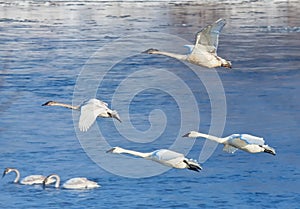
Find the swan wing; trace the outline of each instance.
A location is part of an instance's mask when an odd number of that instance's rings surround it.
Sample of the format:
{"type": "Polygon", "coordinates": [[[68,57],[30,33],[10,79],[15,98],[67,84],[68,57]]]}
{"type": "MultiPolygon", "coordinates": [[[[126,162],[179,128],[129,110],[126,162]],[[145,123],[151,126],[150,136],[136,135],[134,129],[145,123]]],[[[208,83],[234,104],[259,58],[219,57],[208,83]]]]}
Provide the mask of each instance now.
{"type": "Polygon", "coordinates": [[[45,178],[45,176],[41,175],[32,175],[28,176],[23,179],[22,178],[21,184],[33,185],[34,184],[43,184],[43,182],[45,178]]]}
{"type": "Polygon", "coordinates": [[[90,99],[86,101],[81,105],[83,106],[89,104],[95,104],[93,105],[108,107],[108,104],[102,101],[95,98],[91,98],[93,99],[90,99]]]}
{"type": "Polygon", "coordinates": [[[97,188],[101,186],[96,182],[88,180],[86,187],[88,189],[97,188]]]}
{"type": "Polygon", "coordinates": [[[157,150],[153,152],[152,151],[151,158],[152,160],[163,161],[169,161],[173,159],[180,158],[184,158],[184,155],[180,153],[175,152],[170,150],[164,149],[159,149],[161,150],[157,150]]]}
{"type": "Polygon", "coordinates": [[[265,142],[263,138],[261,137],[254,136],[249,134],[241,134],[241,135],[240,139],[248,143],[249,144],[265,145],[264,144],[265,142]]]}
{"type": "Polygon", "coordinates": [[[86,178],[82,177],[77,177],[79,178],[74,178],[70,179],[63,184],[63,187],[67,189],[87,189],[99,187],[99,185],[95,182],[91,181],[86,178]]]}
{"type": "Polygon", "coordinates": [[[254,136],[249,134],[234,134],[230,136],[228,141],[230,145],[234,146],[235,147],[240,147],[240,148],[250,144],[263,145],[264,145],[264,141],[263,138],[254,136]]]}
{"type": "Polygon", "coordinates": [[[189,54],[190,53],[193,51],[194,47],[194,45],[185,45],[183,46],[189,50],[189,54]]]}
{"type": "Polygon", "coordinates": [[[223,151],[233,154],[234,153],[238,150],[237,148],[230,145],[226,144],[223,149],[223,151]]]}
{"type": "Polygon", "coordinates": [[[197,34],[196,39],[195,48],[205,48],[205,50],[211,53],[216,53],[218,46],[218,41],[219,35],[221,31],[225,25],[226,24],[226,20],[224,19],[220,19],[211,25],[206,26],[206,27],[199,32],[197,34]],[[202,47],[199,46],[201,45],[202,47]]]}
{"type": "Polygon", "coordinates": [[[85,181],[88,179],[84,178],[74,178],[67,180],[63,185],[64,188],[71,189],[81,189],[85,188],[85,181]]]}
{"type": "Polygon", "coordinates": [[[98,116],[99,115],[104,113],[108,110],[107,106],[101,103],[96,103],[90,102],[88,103],[87,103],[81,107],[81,112],[79,120],[79,127],[80,131],[87,131],[95,121],[98,116]]]}
{"type": "Polygon", "coordinates": [[[72,178],[66,181],[65,184],[72,185],[77,185],[85,183],[87,180],[88,182],[87,178],[81,177],[77,177],[79,178],[72,178]]]}

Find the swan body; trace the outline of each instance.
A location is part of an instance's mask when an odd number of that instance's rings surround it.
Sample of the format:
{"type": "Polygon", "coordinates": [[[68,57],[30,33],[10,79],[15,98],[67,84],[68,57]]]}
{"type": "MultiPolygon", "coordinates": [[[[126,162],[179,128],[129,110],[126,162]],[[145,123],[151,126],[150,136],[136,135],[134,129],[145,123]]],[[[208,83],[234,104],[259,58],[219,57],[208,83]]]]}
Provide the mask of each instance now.
{"type": "MultiPolygon", "coordinates": [[[[98,183],[87,179],[87,178],[82,177],[78,177],[76,178],[72,178],[66,181],[62,186],[62,188],[69,189],[90,189],[99,188],[100,186],[98,183]]],[[[47,176],[43,182],[43,184],[44,186],[50,184],[49,181],[54,182],[55,182],[55,188],[59,188],[60,186],[60,180],[61,182],[59,175],[55,174],[50,174],[52,175],[47,176]]]]}
{"type": "Polygon", "coordinates": [[[189,137],[193,138],[202,137],[214,141],[218,143],[224,144],[224,146],[223,150],[226,152],[233,153],[237,150],[239,149],[250,153],[258,153],[263,152],[268,153],[274,155],[276,155],[275,149],[265,144],[265,142],[263,138],[255,136],[248,134],[233,134],[229,136],[222,138],[205,134],[194,131],[192,131],[182,136],[185,137],[189,137]]]}
{"type": "Polygon", "coordinates": [[[198,32],[196,36],[196,40],[194,45],[184,45],[190,49],[189,54],[184,55],[161,51],[154,49],[149,49],[145,51],[145,53],[152,54],[158,54],[168,56],[177,59],[189,62],[193,64],[209,68],[222,67],[231,68],[231,62],[224,59],[218,56],[217,55],[218,42],[219,34],[226,23],[225,19],[220,19],[211,25],[207,26],[199,32],[198,32]]]}
{"type": "Polygon", "coordinates": [[[130,150],[124,149],[120,147],[113,147],[113,148],[107,151],[107,152],[121,154],[128,154],[139,157],[154,161],[164,165],[167,166],[180,169],[187,169],[199,172],[202,168],[201,167],[198,163],[197,161],[191,159],[187,159],[183,154],[169,150],[165,149],[161,149],[146,153],[130,150]]]}
{"type": "Polygon", "coordinates": [[[108,104],[100,100],[93,98],[83,103],[82,105],[76,106],[71,105],[53,101],[49,101],[43,104],[42,106],[60,106],[71,109],[76,110],[80,110],[81,112],[79,120],[79,127],[80,131],[87,131],[92,125],[95,121],[97,117],[110,118],[114,118],[121,122],[121,120],[119,116],[117,111],[109,109],[108,104]]]}
{"type": "MultiPolygon", "coordinates": [[[[47,176],[39,175],[31,175],[24,178],[20,181],[20,184],[29,185],[39,184],[43,184],[43,182],[46,177],[47,176]]],[[[3,173],[3,177],[9,173],[14,172],[16,173],[16,177],[13,182],[15,183],[19,183],[20,177],[20,173],[18,169],[14,168],[6,168],[3,173]]],[[[52,183],[54,181],[49,181],[49,183],[52,183]]]]}

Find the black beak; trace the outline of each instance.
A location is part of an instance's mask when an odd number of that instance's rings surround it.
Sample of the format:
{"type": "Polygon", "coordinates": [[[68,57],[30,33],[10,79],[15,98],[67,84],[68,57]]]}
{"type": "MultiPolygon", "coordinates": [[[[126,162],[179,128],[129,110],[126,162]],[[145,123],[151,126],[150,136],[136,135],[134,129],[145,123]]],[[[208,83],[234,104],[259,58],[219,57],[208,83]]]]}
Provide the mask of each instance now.
{"type": "Polygon", "coordinates": [[[6,174],[6,171],[4,171],[2,175],[2,179],[6,174]]]}
{"type": "Polygon", "coordinates": [[[188,137],[189,135],[189,133],[182,135],[182,137],[188,137]]]}
{"type": "Polygon", "coordinates": [[[112,148],[108,150],[107,149],[106,153],[112,153],[115,149],[116,148],[112,148]]]}
{"type": "Polygon", "coordinates": [[[41,105],[44,106],[49,106],[47,105],[53,101],[49,101],[41,105]]]}
{"type": "Polygon", "coordinates": [[[153,50],[152,49],[148,49],[144,51],[141,53],[147,54],[151,51],[149,50],[153,50]]]}
{"type": "Polygon", "coordinates": [[[142,52],[143,53],[150,54],[155,51],[160,51],[157,49],[152,48],[148,49],[142,52]]]}

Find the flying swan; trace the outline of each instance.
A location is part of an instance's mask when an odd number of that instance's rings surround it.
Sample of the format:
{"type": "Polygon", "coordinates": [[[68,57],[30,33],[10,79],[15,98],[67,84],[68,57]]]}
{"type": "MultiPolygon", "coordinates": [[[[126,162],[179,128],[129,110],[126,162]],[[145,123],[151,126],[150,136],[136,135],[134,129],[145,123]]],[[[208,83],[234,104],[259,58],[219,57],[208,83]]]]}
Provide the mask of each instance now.
{"type": "Polygon", "coordinates": [[[190,49],[189,54],[184,55],[161,51],[154,49],[148,49],[143,53],[154,54],[158,54],[167,56],[192,63],[193,64],[209,68],[222,67],[231,68],[231,62],[224,59],[218,56],[217,55],[218,41],[219,35],[222,29],[226,23],[225,19],[219,19],[213,24],[207,26],[199,32],[197,33],[196,38],[195,45],[184,45],[190,49]]]}
{"type": "MultiPolygon", "coordinates": [[[[31,175],[24,178],[20,181],[20,184],[29,185],[39,184],[43,184],[43,182],[46,177],[47,176],[39,175],[31,175]]],[[[19,183],[20,177],[20,173],[18,169],[14,168],[6,168],[3,173],[2,178],[9,173],[14,172],[16,173],[16,176],[13,182],[15,183],[19,183]]],[[[53,181],[49,181],[49,183],[55,182],[53,181]]]]}
{"type": "Polygon", "coordinates": [[[95,121],[97,117],[110,118],[114,118],[121,122],[121,120],[117,112],[117,111],[109,109],[108,104],[104,102],[94,98],[83,103],[82,105],[76,106],[71,105],[53,101],[49,101],[43,104],[42,106],[60,106],[75,110],[80,110],[81,112],[79,120],[79,127],[80,131],[87,131],[92,125],[95,121]]]}
{"type": "Polygon", "coordinates": [[[193,138],[202,137],[214,141],[218,143],[224,144],[224,148],[223,149],[225,152],[232,153],[239,149],[250,153],[256,153],[263,152],[268,153],[274,155],[276,155],[275,149],[263,143],[265,143],[265,142],[263,138],[247,134],[233,134],[229,136],[222,138],[201,133],[194,131],[192,131],[182,136],[185,137],[189,137],[193,138]]]}
{"type": "MultiPolygon", "coordinates": [[[[90,189],[99,188],[100,186],[98,183],[87,179],[87,178],[82,177],[78,177],[76,178],[72,178],[66,181],[62,186],[62,188],[67,189],[90,189]]],[[[55,188],[59,188],[60,186],[60,176],[56,174],[51,174],[44,179],[43,184],[44,188],[46,187],[44,186],[51,184],[48,182],[55,182],[55,188]]]]}
{"type": "Polygon", "coordinates": [[[166,166],[172,167],[174,168],[183,169],[187,168],[187,169],[199,172],[202,169],[200,165],[194,160],[185,158],[183,154],[175,152],[170,150],[164,149],[154,150],[156,151],[146,153],[130,150],[124,149],[120,147],[113,147],[113,148],[107,151],[107,153],[128,154],[132,155],[157,162],[166,166]]]}

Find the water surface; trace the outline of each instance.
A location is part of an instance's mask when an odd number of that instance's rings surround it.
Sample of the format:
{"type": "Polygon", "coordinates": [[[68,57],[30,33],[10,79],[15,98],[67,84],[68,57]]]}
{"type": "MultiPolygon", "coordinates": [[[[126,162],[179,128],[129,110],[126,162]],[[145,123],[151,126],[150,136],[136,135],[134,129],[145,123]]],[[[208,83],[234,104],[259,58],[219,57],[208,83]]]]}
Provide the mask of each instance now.
{"type": "MultiPolygon", "coordinates": [[[[9,175],[1,180],[0,208],[59,208],[106,208],[110,207],[125,208],[247,208],[299,208],[299,133],[300,116],[299,99],[300,59],[299,55],[300,41],[299,3],[295,1],[217,1],[179,3],[175,2],[79,2],[57,2],[53,5],[45,1],[0,1],[0,32],[1,50],[0,74],[1,96],[0,148],[1,168],[16,167],[21,170],[21,175],[59,173],[63,181],[73,177],[85,176],[100,183],[101,189],[82,191],[57,190],[51,187],[44,190],[39,186],[12,185],[13,174],[9,175]],[[110,146],[121,146],[146,152],[154,149],[170,147],[176,138],[182,144],[187,143],[191,150],[183,148],[191,158],[198,159],[205,140],[184,142],[179,140],[184,131],[180,129],[183,117],[180,113],[183,107],[178,104],[174,96],[156,88],[146,88],[132,99],[129,107],[130,121],[138,133],[149,130],[151,123],[148,117],[155,108],[164,112],[164,117],[159,113],[159,121],[167,127],[153,140],[143,141],[147,136],[136,136],[142,141],[132,141],[119,133],[116,127],[125,124],[114,124],[110,119],[98,119],[91,132],[78,134],[73,117],[77,114],[63,108],[41,107],[43,103],[51,99],[72,104],[74,92],[78,92],[79,98],[90,97],[79,92],[96,92],[97,97],[111,104],[116,88],[131,75],[136,75],[132,79],[142,79],[156,85],[168,84],[174,86],[178,98],[190,99],[179,87],[178,82],[184,81],[194,95],[199,108],[200,124],[193,125],[194,117],[184,118],[192,129],[209,132],[213,110],[206,87],[186,65],[170,58],[140,54],[123,60],[111,69],[96,90],[88,87],[107,68],[94,55],[102,47],[112,44],[120,38],[141,33],[162,33],[175,35],[192,43],[198,30],[220,18],[225,18],[227,22],[220,37],[218,54],[233,62],[233,70],[215,69],[224,89],[226,100],[226,121],[223,136],[234,133],[249,133],[264,137],[268,144],[276,149],[277,155],[273,156],[263,153],[253,155],[239,151],[233,155],[222,152],[222,147],[218,146],[212,156],[202,164],[204,170],[199,173],[173,169],[158,175],[147,178],[127,178],[107,171],[93,161],[82,147],[78,138],[83,136],[96,142],[100,138],[93,133],[99,129],[110,146]],[[88,77],[86,89],[74,89],[77,80],[86,67],[100,73],[88,77]],[[180,80],[167,80],[155,73],[158,68],[171,72],[180,80]],[[140,70],[150,71],[148,74],[132,74],[140,70]]],[[[162,37],[161,49],[175,48],[180,52],[186,52],[170,39],[162,37]]],[[[128,91],[123,92],[119,105],[128,102],[125,96],[135,90],[134,84],[128,91]]],[[[197,67],[207,79],[212,74],[209,70],[197,67]]],[[[158,123],[157,127],[153,124],[155,130],[160,130],[162,124],[158,123]]],[[[112,163],[112,167],[127,166],[112,163]]],[[[122,56],[117,49],[114,56],[122,56]]],[[[161,166],[150,162],[148,166],[161,166]]],[[[143,43],[138,39],[139,48],[143,43]]],[[[211,83],[217,82],[212,78],[211,83]]]]}

